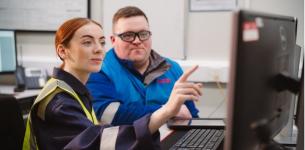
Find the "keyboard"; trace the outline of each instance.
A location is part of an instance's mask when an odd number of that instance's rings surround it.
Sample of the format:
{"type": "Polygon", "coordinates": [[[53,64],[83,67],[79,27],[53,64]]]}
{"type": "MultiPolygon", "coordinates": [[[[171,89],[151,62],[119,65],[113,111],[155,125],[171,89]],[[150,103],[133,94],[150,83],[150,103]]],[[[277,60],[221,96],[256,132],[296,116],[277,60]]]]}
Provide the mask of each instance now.
{"type": "Polygon", "coordinates": [[[222,129],[191,129],[179,140],[169,149],[172,150],[193,150],[191,149],[198,150],[216,150],[224,138],[224,130],[222,129]]]}

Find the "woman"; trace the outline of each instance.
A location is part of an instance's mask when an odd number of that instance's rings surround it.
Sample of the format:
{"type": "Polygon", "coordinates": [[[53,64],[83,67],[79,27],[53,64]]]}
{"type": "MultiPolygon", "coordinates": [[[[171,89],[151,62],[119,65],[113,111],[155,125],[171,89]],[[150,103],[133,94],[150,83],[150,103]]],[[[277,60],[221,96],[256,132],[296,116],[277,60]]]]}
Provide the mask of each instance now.
{"type": "Polygon", "coordinates": [[[125,126],[113,127],[109,125],[99,125],[92,108],[91,97],[85,86],[90,73],[99,71],[104,54],[105,39],[101,25],[94,21],[86,18],[76,18],[67,21],[56,31],[55,43],[57,55],[63,62],[60,68],[55,68],[53,74],[53,78],[49,80],[47,84],[36,99],[32,107],[27,125],[27,129],[23,145],[23,149],[41,149],[45,150],[52,149],[124,149],[160,149],[160,145],[158,128],[177,113],[186,99],[198,100],[198,98],[201,94],[200,90],[201,84],[185,83],[187,78],[197,67],[186,72],[175,85],[169,100],[164,106],[152,114],[149,114],[136,121],[130,126],[125,126]]]}

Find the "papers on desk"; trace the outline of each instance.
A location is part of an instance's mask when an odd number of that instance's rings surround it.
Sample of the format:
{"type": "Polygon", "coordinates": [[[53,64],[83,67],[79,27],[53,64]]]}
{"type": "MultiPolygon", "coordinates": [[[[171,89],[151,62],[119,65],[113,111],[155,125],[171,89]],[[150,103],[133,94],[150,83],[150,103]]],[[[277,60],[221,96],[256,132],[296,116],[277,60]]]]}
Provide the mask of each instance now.
{"type": "Polygon", "coordinates": [[[0,88],[0,94],[7,94],[11,95],[15,94],[14,90],[15,86],[9,85],[1,85],[0,88]]]}
{"type": "Polygon", "coordinates": [[[14,90],[15,86],[11,85],[0,85],[0,94],[13,95],[17,100],[20,99],[31,97],[36,97],[39,93],[41,89],[26,89],[25,91],[21,92],[15,92],[14,90]]]}

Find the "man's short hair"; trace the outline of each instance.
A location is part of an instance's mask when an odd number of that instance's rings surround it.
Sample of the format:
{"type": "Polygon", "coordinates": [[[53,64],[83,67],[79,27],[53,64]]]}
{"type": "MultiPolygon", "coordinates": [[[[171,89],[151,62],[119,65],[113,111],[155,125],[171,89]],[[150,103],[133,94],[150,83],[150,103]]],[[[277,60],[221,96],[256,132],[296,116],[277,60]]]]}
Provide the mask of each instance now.
{"type": "Polygon", "coordinates": [[[124,7],[120,9],[114,14],[112,22],[113,26],[112,24],[112,27],[114,31],[114,27],[118,20],[122,18],[126,18],[138,16],[144,16],[148,23],[148,19],[147,17],[143,11],[137,7],[133,6],[127,6],[125,7],[124,7]]]}

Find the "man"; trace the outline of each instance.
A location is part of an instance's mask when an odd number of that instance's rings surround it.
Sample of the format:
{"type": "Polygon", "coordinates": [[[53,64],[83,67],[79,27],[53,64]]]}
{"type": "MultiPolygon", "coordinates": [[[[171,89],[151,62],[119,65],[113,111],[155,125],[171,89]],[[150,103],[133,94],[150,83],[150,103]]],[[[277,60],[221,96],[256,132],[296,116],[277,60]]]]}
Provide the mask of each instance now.
{"type": "MultiPolygon", "coordinates": [[[[100,72],[91,74],[89,79],[87,85],[93,97],[93,106],[100,121],[106,123],[110,123],[114,125],[131,124],[136,120],[148,113],[154,112],[167,102],[175,82],[181,76],[183,72],[180,66],[175,62],[167,58],[161,56],[153,50],[151,48],[152,42],[148,19],[143,11],[136,7],[129,6],[119,9],[114,15],[112,23],[113,34],[111,37],[113,48],[108,51],[105,58],[100,72]]],[[[198,111],[192,101],[187,101],[181,108],[177,116],[184,118],[198,117],[198,111]]]]}

